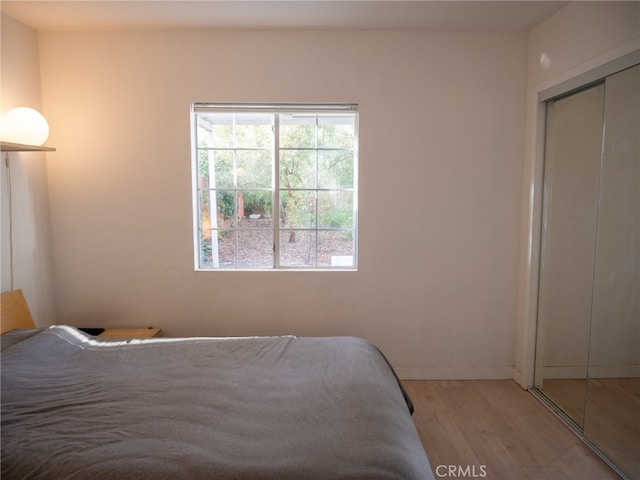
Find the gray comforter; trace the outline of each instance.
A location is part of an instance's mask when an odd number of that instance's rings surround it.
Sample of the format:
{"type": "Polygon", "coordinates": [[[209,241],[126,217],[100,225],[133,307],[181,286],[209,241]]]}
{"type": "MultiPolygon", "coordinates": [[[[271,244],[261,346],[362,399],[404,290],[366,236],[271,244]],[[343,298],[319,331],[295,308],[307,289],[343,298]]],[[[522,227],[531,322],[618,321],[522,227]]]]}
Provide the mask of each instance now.
{"type": "Polygon", "coordinates": [[[56,326],[41,330],[3,334],[1,398],[2,479],[179,479],[235,480],[432,479],[430,467],[395,375],[380,352],[365,340],[349,337],[321,338],[274,337],[165,339],[122,341],[101,341],[69,327],[56,326]]]}

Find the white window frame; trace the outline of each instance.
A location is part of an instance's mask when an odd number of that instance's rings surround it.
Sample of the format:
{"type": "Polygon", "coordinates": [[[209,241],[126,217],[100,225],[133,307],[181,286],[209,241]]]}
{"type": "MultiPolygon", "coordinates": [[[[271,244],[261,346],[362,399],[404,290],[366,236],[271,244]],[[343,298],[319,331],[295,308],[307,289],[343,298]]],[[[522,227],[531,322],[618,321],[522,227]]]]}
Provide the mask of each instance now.
{"type": "MultiPolygon", "coordinates": [[[[196,271],[287,271],[357,271],[358,265],[358,111],[358,104],[299,104],[193,103],[191,107],[192,179],[194,266],[196,271]],[[271,191],[273,200],[272,206],[273,222],[273,264],[271,268],[225,267],[227,266],[210,267],[201,267],[201,250],[200,195],[202,191],[199,185],[199,151],[197,129],[197,114],[206,112],[227,113],[265,113],[274,115],[274,146],[273,175],[271,191]],[[279,115],[292,113],[329,114],[350,114],[354,115],[353,186],[351,190],[353,194],[353,257],[352,262],[341,262],[339,257],[333,265],[307,266],[280,265],[280,226],[279,215],[281,191],[279,177],[280,156],[279,135],[279,115]]],[[[316,220],[315,228],[308,229],[317,233],[324,230],[319,228],[316,220]]],[[[316,184],[315,192],[323,191],[316,184]]],[[[316,146],[315,151],[323,150],[316,146]]]]}

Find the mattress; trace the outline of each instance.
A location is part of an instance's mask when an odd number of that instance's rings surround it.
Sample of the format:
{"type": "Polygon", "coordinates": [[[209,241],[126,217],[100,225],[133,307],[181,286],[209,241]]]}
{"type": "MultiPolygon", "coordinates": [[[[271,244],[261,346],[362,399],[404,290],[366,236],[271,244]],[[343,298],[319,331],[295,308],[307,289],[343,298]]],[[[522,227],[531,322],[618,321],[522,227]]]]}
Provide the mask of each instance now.
{"type": "Polygon", "coordinates": [[[349,479],[370,480],[433,480],[429,463],[411,417],[411,403],[386,359],[376,347],[364,339],[349,337],[318,338],[285,336],[271,337],[154,339],[121,341],[100,340],[69,326],[55,326],[40,330],[13,331],[2,336],[1,434],[2,438],[1,468],[3,479],[120,479],[315,480],[349,479]]]}

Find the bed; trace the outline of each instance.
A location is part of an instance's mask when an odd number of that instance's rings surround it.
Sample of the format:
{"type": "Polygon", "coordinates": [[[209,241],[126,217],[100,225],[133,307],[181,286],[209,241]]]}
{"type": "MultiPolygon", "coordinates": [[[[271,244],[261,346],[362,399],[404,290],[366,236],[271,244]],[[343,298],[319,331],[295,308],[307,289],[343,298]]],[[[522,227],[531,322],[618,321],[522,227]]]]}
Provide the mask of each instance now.
{"type": "Polygon", "coordinates": [[[2,479],[124,479],[309,480],[353,479],[358,480],[425,480],[434,478],[411,416],[413,406],[386,359],[376,347],[363,339],[351,337],[313,338],[286,336],[270,337],[101,340],[70,326],[54,326],[43,329],[14,329],[2,335],[2,380],[1,391],[2,479]]]}

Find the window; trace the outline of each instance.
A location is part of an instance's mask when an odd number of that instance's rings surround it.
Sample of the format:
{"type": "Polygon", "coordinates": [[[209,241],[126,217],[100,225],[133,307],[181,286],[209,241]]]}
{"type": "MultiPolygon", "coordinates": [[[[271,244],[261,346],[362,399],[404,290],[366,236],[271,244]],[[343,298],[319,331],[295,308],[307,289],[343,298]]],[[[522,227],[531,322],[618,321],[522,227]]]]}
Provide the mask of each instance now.
{"type": "Polygon", "coordinates": [[[238,105],[197,103],[192,108],[195,267],[200,270],[223,269],[323,269],[354,270],[357,265],[357,148],[358,118],[357,105],[238,105]]]}

